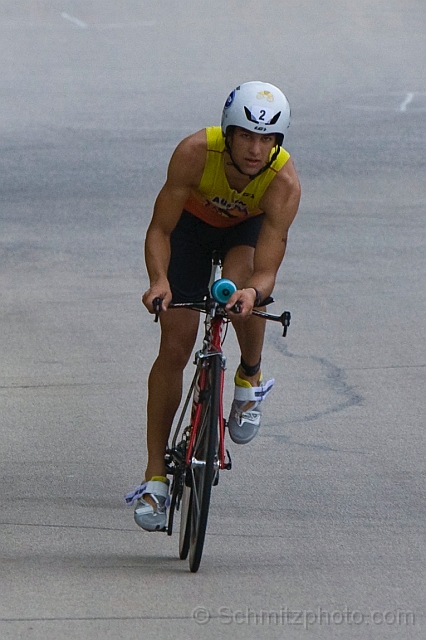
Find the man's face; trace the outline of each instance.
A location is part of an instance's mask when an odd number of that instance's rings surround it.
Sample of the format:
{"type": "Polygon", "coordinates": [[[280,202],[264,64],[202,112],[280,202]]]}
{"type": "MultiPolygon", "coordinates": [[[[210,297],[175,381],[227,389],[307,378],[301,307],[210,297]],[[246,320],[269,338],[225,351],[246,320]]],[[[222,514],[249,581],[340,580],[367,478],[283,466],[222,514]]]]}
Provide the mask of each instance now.
{"type": "Polygon", "coordinates": [[[251,175],[256,175],[268,162],[270,153],[276,144],[276,138],[275,134],[265,134],[255,133],[243,128],[237,126],[228,139],[232,154],[232,158],[244,174],[251,175]]]}

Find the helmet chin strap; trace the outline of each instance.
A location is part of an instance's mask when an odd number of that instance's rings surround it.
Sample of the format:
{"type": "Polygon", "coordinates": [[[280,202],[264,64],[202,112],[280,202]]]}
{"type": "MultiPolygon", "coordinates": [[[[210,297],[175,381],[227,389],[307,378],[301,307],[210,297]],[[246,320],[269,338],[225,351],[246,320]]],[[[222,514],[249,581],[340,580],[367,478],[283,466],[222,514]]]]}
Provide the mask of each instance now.
{"type": "Polygon", "coordinates": [[[238,165],[233,158],[231,148],[228,141],[228,136],[226,136],[225,141],[225,147],[228,154],[230,158],[232,165],[236,168],[238,172],[250,179],[250,181],[254,179],[260,175],[269,168],[276,159],[279,153],[280,149],[280,145],[278,144],[276,145],[276,149],[272,157],[264,167],[262,167],[255,175],[245,173],[238,165]]]}

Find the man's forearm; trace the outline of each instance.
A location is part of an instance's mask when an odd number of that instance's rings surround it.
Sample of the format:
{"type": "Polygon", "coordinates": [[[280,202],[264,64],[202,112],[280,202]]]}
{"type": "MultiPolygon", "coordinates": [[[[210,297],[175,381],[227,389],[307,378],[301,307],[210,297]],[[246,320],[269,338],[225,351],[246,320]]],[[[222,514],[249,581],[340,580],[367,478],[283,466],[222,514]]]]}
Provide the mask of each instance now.
{"type": "Polygon", "coordinates": [[[146,237],[145,244],[145,261],[151,285],[167,279],[167,273],[170,260],[170,236],[157,227],[149,227],[146,237]]]}
{"type": "Polygon", "coordinates": [[[252,288],[259,293],[260,299],[263,300],[269,296],[272,292],[274,288],[275,284],[276,274],[269,271],[268,272],[260,271],[255,271],[249,279],[244,288],[252,288]]]}

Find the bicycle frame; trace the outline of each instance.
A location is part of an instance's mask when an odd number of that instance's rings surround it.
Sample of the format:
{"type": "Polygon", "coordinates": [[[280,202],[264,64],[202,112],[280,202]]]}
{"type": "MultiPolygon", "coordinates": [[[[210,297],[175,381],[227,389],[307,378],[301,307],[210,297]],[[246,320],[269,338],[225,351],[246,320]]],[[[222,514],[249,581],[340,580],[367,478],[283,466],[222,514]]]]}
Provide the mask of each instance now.
{"type": "MultiPolygon", "coordinates": [[[[205,323],[205,332],[202,349],[195,354],[195,363],[197,368],[172,439],[172,450],[176,447],[177,441],[190,400],[193,396],[195,387],[198,381],[200,391],[204,390],[206,370],[202,362],[211,357],[220,358],[221,364],[220,389],[219,412],[219,438],[218,461],[219,469],[230,469],[230,463],[225,461],[225,425],[223,401],[224,375],[226,364],[226,360],[222,350],[222,343],[223,331],[226,320],[216,303],[212,302],[212,309],[208,311],[205,323]]],[[[194,402],[193,407],[193,413],[190,426],[191,430],[185,458],[185,465],[190,466],[193,448],[200,420],[202,407],[201,402],[194,402]]],[[[175,308],[181,305],[175,304],[175,308]]]]}
{"type": "MultiPolygon", "coordinates": [[[[216,301],[210,299],[206,301],[190,303],[176,303],[169,306],[173,308],[189,308],[202,312],[206,312],[205,329],[203,348],[195,354],[195,363],[197,367],[175,430],[172,440],[171,449],[175,449],[181,428],[200,373],[199,368],[201,360],[210,357],[221,357],[221,369],[219,433],[219,469],[231,469],[230,457],[228,452],[229,462],[225,462],[225,446],[224,441],[226,424],[224,418],[223,402],[224,374],[226,366],[226,359],[222,350],[222,336],[224,327],[227,322],[226,313],[216,301]]],[[[279,316],[256,309],[252,311],[253,315],[281,323],[283,327],[283,336],[286,336],[291,317],[290,312],[286,311],[279,316]]],[[[190,464],[190,451],[194,441],[196,430],[200,415],[200,404],[191,422],[191,436],[185,460],[186,465],[190,464]]],[[[262,304],[268,304],[274,300],[269,298],[262,304]]]]}

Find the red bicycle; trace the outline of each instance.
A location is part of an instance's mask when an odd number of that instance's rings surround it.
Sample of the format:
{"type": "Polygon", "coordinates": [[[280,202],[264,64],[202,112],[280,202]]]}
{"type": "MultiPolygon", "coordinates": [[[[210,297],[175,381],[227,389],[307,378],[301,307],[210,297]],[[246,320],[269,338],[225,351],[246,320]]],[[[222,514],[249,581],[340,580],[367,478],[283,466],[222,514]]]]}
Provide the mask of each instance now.
{"type": "MultiPolygon", "coordinates": [[[[196,572],[200,565],[204,545],[212,487],[218,484],[220,470],[231,470],[232,464],[229,452],[225,447],[226,422],[224,418],[223,401],[224,376],[226,361],[222,348],[229,321],[225,304],[236,288],[231,281],[221,278],[221,264],[219,256],[213,255],[211,295],[199,302],[169,304],[170,308],[188,308],[207,314],[204,323],[205,328],[202,348],[195,355],[195,372],[166,455],[167,474],[172,476],[171,497],[167,528],[168,535],[172,535],[175,511],[180,511],[179,556],[183,560],[189,556],[189,565],[191,572],[196,572]],[[191,409],[188,425],[185,419],[191,404],[191,409]]],[[[287,311],[278,316],[254,308],[253,314],[269,320],[281,322],[284,337],[290,324],[291,313],[287,311]]],[[[161,299],[155,299],[154,304],[157,322],[161,306],[161,299]]],[[[261,302],[260,307],[274,301],[271,297],[261,302]]]]}

